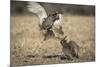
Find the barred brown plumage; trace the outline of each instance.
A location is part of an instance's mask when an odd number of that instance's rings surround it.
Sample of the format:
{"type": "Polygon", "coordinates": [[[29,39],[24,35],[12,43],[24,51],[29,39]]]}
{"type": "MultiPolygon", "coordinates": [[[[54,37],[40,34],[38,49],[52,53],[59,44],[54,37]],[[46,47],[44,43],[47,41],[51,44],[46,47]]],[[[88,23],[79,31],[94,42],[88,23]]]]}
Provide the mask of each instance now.
{"type": "Polygon", "coordinates": [[[65,40],[66,36],[60,41],[60,42],[63,48],[62,49],[65,56],[72,60],[72,59],[77,58],[79,58],[78,51],[79,53],[79,47],[76,42],[71,40],[72,41],[67,42],[67,40],[65,40]]]}

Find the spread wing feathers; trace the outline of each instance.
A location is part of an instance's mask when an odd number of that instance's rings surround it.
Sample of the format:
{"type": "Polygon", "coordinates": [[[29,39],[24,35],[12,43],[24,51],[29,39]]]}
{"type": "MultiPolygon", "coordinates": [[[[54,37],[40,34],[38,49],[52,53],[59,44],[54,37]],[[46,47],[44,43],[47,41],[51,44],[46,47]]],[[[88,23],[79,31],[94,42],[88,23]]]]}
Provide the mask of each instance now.
{"type": "Polygon", "coordinates": [[[47,14],[45,10],[39,3],[33,2],[28,2],[28,3],[27,7],[29,11],[35,14],[39,17],[40,21],[40,24],[42,24],[42,23],[45,17],[46,19],[47,15],[47,14]]]}

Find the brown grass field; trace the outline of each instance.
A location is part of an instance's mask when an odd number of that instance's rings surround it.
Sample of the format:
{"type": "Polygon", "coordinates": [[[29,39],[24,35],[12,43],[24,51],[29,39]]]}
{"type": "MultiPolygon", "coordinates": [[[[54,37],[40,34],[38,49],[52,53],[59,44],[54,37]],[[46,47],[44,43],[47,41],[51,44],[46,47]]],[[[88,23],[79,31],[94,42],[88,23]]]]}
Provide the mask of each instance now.
{"type": "Polygon", "coordinates": [[[59,55],[62,55],[62,47],[59,40],[55,38],[50,38],[49,40],[43,41],[43,36],[40,31],[38,26],[39,22],[39,18],[34,15],[17,15],[15,16],[11,16],[11,47],[10,46],[11,52],[11,64],[14,65],[29,65],[46,64],[56,64],[61,63],[80,62],[84,62],[95,61],[95,18],[94,16],[90,16],[70,15],[64,15],[64,20],[63,26],[64,34],[67,35],[68,39],[71,40],[75,41],[79,46],[80,48],[79,54],[80,58],[72,61],[67,60],[63,59],[60,58],[59,55]],[[44,56],[52,56],[54,57],[49,57],[47,58],[44,56]]]}

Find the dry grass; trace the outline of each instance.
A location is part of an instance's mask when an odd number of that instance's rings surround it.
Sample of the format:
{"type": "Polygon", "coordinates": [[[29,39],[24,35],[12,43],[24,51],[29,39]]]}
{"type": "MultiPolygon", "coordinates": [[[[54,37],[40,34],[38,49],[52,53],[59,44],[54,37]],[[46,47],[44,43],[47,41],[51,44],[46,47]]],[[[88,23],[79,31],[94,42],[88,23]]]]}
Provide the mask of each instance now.
{"type": "Polygon", "coordinates": [[[73,40],[79,45],[80,49],[80,54],[79,52],[80,58],[80,59],[75,60],[71,61],[65,60],[61,60],[60,57],[48,58],[43,58],[43,56],[51,55],[55,56],[58,55],[62,55],[62,47],[59,40],[54,38],[48,39],[50,40],[43,41],[43,36],[39,30],[38,23],[39,23],[39,19],[35,16],[27,15],[18,16],[20,15],[16,16],[11,16],[11,64],[16,65],[24,65],[41,64],[47,64],[62,63],[73,62],[90,61],[94,61],[95,59],[95,45],[94,40],[95,42],[94,31],[94,23],[95,21],[94,16],[75,16],[67,15],[69,16],[64,15],[64,20],[63,26],[64,34],[67,35],[69,40],[73,40]]]}

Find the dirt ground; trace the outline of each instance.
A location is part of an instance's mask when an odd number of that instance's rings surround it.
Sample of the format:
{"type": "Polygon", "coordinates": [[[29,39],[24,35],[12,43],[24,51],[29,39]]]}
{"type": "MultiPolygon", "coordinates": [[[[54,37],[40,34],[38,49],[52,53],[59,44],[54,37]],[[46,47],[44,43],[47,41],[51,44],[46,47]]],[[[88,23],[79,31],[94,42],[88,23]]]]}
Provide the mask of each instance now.
{"type": "Polygon", "coordinates": [[[79,62],[84,62],[95,61],[95,32],[95,17],[93,16],[86,16],[68,15],[64,15],[64,20],[63,26],[64,34],[67,35],[67,39],[75,41],[79,46],[80,48],[79,54],[80,58],[75,60],[71,61],[65,59],[61,59],[60,56],[61,55],[63,54],[62,49],[62,47],[59,40],[55,38],[50,38],[49,40],[43,41],[43,36],[40,31],[38,26],[39,22],[39,18],[34,15],[18,15],[14,16],[11,16],[11,47],[10,46],[11,52],[11,64],[14,65],[29,65],[46,64],[56,64],[60,63],[79,62]],[[47,56],[49,57],[46,57],[47,56]],[[50,57],[51,56],[53,57],[50,57]]]}

